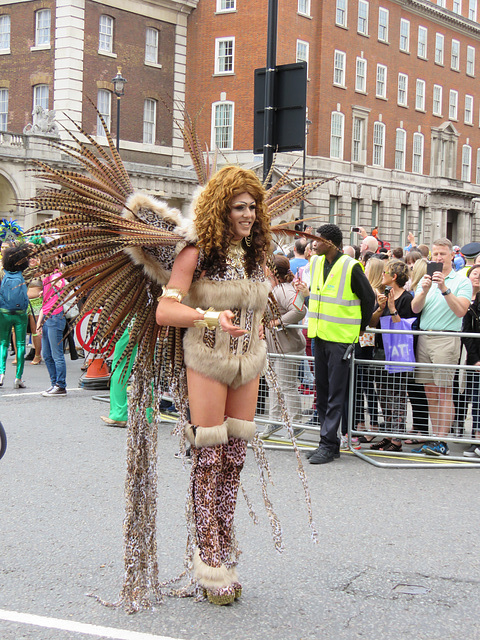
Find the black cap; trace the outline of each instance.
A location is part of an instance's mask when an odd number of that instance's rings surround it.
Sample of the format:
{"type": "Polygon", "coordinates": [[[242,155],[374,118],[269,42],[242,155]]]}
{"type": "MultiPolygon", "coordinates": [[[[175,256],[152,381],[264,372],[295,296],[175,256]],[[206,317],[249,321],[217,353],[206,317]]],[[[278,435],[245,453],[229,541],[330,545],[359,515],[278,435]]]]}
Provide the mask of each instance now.
{"type": "Polygon", "coordinates": [[[480,253],[480,242],[471,242],[461,247],[460,252],[468,259],[472,259],[477,257],[480,253]]]}

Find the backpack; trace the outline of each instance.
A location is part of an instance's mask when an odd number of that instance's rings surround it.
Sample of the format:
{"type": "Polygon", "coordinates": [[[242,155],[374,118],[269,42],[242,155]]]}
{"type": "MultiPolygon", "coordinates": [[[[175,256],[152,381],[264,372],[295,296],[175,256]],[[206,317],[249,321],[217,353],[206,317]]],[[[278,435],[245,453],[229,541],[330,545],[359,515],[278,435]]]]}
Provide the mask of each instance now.
{"type": "Polygon", "coordinates": [[[23,276],[21,272],[14,272],[4,271],[4,276],[1,282],[0,289],[0,308],[10,311],[26,311],[29,303],[27,292],[27,288],[23,276]]]}

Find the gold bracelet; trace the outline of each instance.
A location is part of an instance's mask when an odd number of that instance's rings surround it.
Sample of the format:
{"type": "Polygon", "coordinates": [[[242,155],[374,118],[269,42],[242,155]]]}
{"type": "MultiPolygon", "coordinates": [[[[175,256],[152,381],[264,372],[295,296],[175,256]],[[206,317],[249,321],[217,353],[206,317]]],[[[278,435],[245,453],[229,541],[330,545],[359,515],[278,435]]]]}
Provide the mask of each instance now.
{"type": "Polygon", "coordinates": [[[164,288],[163,292],[162,293],[157,299],[157,301],[159,301],[163,298],[170,298],[175,300],[181,303],[186,294],[182,291],[180,289],[170,288],[164,288]]]}
{"type": "Polygon", "coordinates": [[[220,326],[219,318],[221,311],[216,311],[211,307],[206,310],[206,311],[199,308],[196,309],[197,312],[204,314],[204,319],[194,320],[194,327],[202,327],[210,329],[214,329],[220,326]]]}

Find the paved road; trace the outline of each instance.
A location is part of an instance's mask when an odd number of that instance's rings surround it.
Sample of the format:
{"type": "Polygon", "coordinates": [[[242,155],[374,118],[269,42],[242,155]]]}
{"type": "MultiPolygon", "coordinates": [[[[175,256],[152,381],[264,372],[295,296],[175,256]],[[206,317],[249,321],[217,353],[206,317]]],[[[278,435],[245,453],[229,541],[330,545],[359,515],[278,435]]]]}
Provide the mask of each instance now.
{"type": "MultiPolygon", "coordinates": [[[[316,547],[310,541],[300,482],[295,477],[295,460],[289,452],[268,452],[276,483],[270,491],[283,525],[286,550],[282,556],[275,554],[261,500],[251,451],[242,479],[261,519],[259,526],[253,526],[242,498],[237,508],[237,535],[244,553],[239,567],[245,592],[240,601],[226,608],[185,600],[168,599],[154,610],[128,616],[122,610],[106,608],[85,594],[92,593],[114,600],[122,584],[122,528],[126,430],[105,427],[98,418],[108,406],[91,399],[96,392],[77,389],[81,361],[68,362],[68,398],[43,398],[37,393],[49,385],[45,366],[26,366],[27,389],[13,391],[13,367],[8,363],[6,384],[0,391],[0,417],[9,435],[8,450],[0,465],[1,506],[0,517],[0,640],[112,638],[142,640],[164,637],[187,640],[311,640],[363,638],[370,639],[480,639],[478,608],[480,598],[479,497],[480,470],[442,469],[377,469],[346,453],[335,463],[307,468],[320,541],[316,547]]],[[[179,573],[185,541],[183,506],[189,473],[173,455],[178,445],[170,434],[171,424],[159,425],[159,499],[158,532],[160,573],[166,578],[179,573]]]]}

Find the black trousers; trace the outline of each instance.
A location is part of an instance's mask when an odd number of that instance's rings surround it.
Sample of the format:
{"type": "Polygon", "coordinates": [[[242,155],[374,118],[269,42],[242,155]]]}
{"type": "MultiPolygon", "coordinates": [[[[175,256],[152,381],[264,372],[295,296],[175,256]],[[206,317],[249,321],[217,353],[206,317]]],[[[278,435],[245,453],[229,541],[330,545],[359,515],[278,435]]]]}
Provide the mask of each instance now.
{"type": "Polygon", "coordinates": [[[350,343],[329,342],[319,338],[315,338],[314,356],[315,360],[315,376],[317,396],[317,408],[318,416],[321,426],[321,446],[333,451],[337,451],[340,444],[338,432],[344,410],[344,406],[349,380],[350,360],[343,360],[344,355],[350,343]]]}

